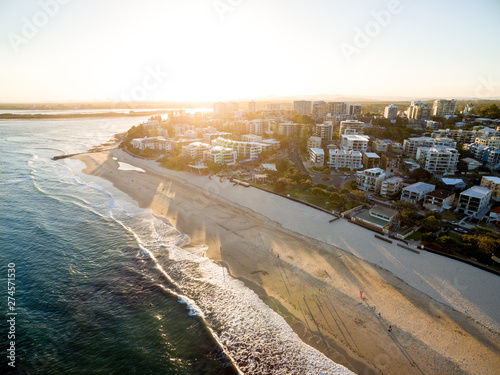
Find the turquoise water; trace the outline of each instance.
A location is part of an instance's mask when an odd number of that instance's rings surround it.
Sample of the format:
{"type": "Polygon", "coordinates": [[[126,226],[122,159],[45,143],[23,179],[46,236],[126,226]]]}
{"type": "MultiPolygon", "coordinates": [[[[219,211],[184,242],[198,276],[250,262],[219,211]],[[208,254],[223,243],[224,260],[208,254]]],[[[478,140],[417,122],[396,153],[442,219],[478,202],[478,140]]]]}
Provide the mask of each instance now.
{"type": "Polygon", "coordinates": [[[204,256],[205,246],[183,246],[189,243],[189,238],[176,230],[167,220],[155,217],[150,211],[138,208],[136,204],[106,181],[82,174],[83,162],[67,159],[52,161],[54,155],[83,152],[110,139],[113,134],[126,130],[146,118],[0,121],[0,280],[0,312],[4,318],[0,326],[1,352],[0,373],[27,374],[223,374],[344,374],[345,370],[301,341],[281,317],[258,298],[256,294],[204,256]],[[9,368],[9,339],[7,275],[15,268],[15,369],[9,368]]]}

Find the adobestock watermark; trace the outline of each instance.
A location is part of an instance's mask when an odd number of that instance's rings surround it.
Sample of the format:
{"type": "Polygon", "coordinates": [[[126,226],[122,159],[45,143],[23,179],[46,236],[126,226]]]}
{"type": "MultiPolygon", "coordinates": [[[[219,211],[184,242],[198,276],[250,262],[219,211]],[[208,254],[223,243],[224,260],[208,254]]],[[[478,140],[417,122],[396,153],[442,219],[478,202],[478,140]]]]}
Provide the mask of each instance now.
{"type": "Polygon", "coordinates": [[[124,102],[135,102],[142,101],[146,100],[151,92],[159,88],[170,75],[170,72],[161,68],[158,63],[154,68],[150,66],[146,66],[145,69],[146,73],[143,77],[141,82],[132,87],[129,91],[121,94],[119,99],[124,102]]]}
{"type": "Polygon", "coordinates": [[[383,30],[390,24],[394,16],[403,12],[403,6],[400,0],[390,0],[387,4],[386,8],[378,11],[372,11],[371,13],[372,19],[367,22],[363,28],[356,27],[354,30],[355,34],[352,43],[348,43],[344,42],[340,44],[340,48],[347,62],[352,62],[352,56],[361,53],[363,49],[369,46],[373,39],[380,35],[383,30]]]}
{"type": "Polygon", "coordinates": [[[491,97],[495,95],[500,95],[500,81],[495,81],[492,74],[489,74],[487,78],[483,76],[479,77],[478,83],[475,89],[475,98],[484,98],[491,97]]]}
{"type": "Polygon", "coordinates": [[[214,1],[213,6],[221,21],[223,21],[225,17],[225,15],[228,11],[232,11],[243,3],[243,0],[218,0],[214,1]]]}
{"type": "Polygon", "coordinates": [[[19,33],[9,32],[7,36],[12,47],[16,53],[19,52],[20,47],[29,43],[29,41],[38,35],[41,29],[48,25],[50,20],[59,14],[61,5],[66,5],[73,0],[40,0],[38,3],[41,9],[34,13],[30,18],[26,17],[22,17],[22,25],[19,33]]]}

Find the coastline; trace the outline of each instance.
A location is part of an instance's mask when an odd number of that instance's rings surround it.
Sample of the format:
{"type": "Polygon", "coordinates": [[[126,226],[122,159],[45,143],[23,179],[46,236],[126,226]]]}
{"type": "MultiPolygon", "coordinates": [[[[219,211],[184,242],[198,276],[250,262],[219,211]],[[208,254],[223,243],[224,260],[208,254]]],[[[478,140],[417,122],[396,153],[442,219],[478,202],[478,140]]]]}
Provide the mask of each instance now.
{"type": "MultiPolygon", "coordinates": [[[[208,245],[207,257],[227,265],[231,275],[241,280],[284,318],[303,341],[319,350],[334,361],[358,373],[411,374],[431,373],[450,374],[462,371],[466,373],[490,373],[494,371],[500,351],[499,335],[447,305],[454,299],[461,303],[463,288],[471,292],[475,286],[469,286],[459,279],[443,280],[443,286],[448,282],[447,299],[435,289],[435,280],[427,280],[429,292],[423,286],[424,293],[411,286],[422,282],[427,275],[416,281],[404,274],[413,266],[388,244],[376,242],[371,232],[342,220],[327,225],[330,230],[325,231],[322,227],[324,213],[256,189],[239,187],[218,179],[159,169],[154,162],[134,158],[120,150],[76,156],[88,166],[83,172],[106,179],[137,202],[140,207],[153,209],[153,214],[167,218],[179,231],[190,236],[192,244],[208,245]],[[118,170],[118,163],[112,156],[146,170],[147,173],[118,170]],[[384,265],[389,260],[400,267],[402,274],[388,271],[384,265]],[[361,254],[359,248],[374,246],[378,252],[361,254]],[[362,300],[358,294],[362,289],[368,300],[362,300]],[[392,325],[394,332],[387,332],[388,325],[392,325]],[[386,257],[378,259],[381,253],[386,257]]],[[[415,258],[409,262],[430,262],[438,255],[428,254],[427,259],[415,258]]],[[[500,299],[494,293],[490,298],[497,303],[500,299]]],[[[456,272],[464,271],[457,265],[456,272]]],[[[416,255],[404,254],[408,258],[416,255]]]]}

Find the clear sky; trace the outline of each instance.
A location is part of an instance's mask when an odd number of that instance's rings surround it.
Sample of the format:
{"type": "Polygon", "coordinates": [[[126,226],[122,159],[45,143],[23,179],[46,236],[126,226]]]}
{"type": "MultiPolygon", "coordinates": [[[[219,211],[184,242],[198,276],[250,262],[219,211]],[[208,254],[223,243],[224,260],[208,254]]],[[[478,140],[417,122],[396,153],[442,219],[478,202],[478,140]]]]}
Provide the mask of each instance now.
{"type": "Polygon", "coordinates": [[[366,97],[500,97],[500,0],[219,0],[0,0],[0,102],[80,101],[91,100],[137,100],[210,101],[259,98],[271,96],[300,96],[324,94],[366,97]]]}

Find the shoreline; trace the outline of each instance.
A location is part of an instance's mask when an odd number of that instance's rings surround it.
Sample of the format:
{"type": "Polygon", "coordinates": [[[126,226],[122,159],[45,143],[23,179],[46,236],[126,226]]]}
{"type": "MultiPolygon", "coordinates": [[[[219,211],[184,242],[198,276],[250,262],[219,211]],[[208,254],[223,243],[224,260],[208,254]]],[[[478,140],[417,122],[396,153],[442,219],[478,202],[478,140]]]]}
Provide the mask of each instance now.
{"type": "MultiPolygon", "coordinates": [[[[270,194],[233,186],[227,183],[209,180],[207,176],[193,176],[186,173],[156,169],[153,162],[136,159],[120,150],[113,151],[76,156],[87,164],[84,172],[106,179],[137,202],[142,208],[150,208],[155,215],[167,218],[179,231],[190,236],[192,244],[205,244],[209,247],[206,256],[214,261],[223,262],[232,275],[241,280],[272,308],[282,316],[303,341],[319,350],[332,360],[358,373],[411,374],[432,373],[451,374],[461,370],[467,373],[489,373],[496,368],[496,359],[500,352],[499,334],[476,323],[470,318],[441,302],[439,293],[436,299],[414,288],[405,277],[389,271],[375,259],[367,259],[356,250],[360,246],[374,246],[395,264],[405,262],[392,253],[393,249],[380,243],[369,244],[363,229],[340,220],[327,226],[332,229],[321,237],[313,224],[322,220],[321,214],[308,207],[298,207],[299,203],[285,202],[270,194]],[[144,169],[147,173],[119,171],[113,157],[144,169]],[[368,300],[360,300],[359,290],[364,290],[368,300]],[[389,324],[394,327],[394,332],[386,332],[389,324]],[[355,233],[346,239],[348,229],[355,233]]],[[[463,282],[455,278],[451,283],[459,292],[463,282]]],[[[447,293],[458,300],[462,297],[449,288],[447,293]]]]}

